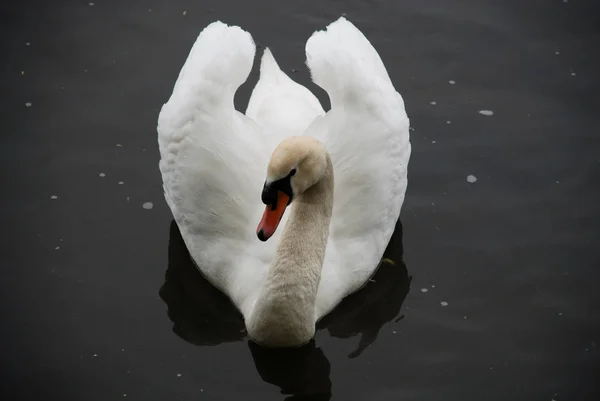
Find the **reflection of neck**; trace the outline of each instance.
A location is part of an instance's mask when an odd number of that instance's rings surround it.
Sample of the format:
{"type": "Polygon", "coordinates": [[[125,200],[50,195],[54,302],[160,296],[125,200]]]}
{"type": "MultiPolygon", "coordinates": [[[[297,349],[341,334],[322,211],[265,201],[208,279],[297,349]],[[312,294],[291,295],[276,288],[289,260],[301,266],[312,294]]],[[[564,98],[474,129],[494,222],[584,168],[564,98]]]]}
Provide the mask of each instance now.
{"type": "Polygon", "coordinates": [[[295,199],[290,210],[290,216],[286,225],[265,283],[260,293],[251,315],[246,323],[249,335],[257,342],[272,346],[295,346],[308,342],[315,334],[315,299],[320,280],[333,206],[333,168],[328,154],[327,156],[327,168],[323,177],[314,185],[295,199]]]}
{"type": "Polygon", "coordinates": [[[281,393],[291,396],[285,400],[302,400],[327,401],[331,399],[332,384],[330,378],[330,363],[321,349],[316,347],[314,340],[301,347],[278,349],[263,348],[250,341],[249,346],[255,366],[262,380],[277,386],[281,389],[281,393]]]}

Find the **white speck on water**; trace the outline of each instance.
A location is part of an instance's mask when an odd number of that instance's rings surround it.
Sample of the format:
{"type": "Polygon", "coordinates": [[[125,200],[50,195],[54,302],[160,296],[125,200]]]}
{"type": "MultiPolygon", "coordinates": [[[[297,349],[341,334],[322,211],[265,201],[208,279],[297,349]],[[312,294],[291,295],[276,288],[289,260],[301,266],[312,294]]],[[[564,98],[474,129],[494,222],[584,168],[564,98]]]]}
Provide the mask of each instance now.
{"type": "Polygon", "coordinates": [[[106,176],[106,174],[102,172],[100,174],[99,172],[99,177],[103,177],[102,178],[106,176]]]}
{"type": "Polygon", "coordinates": [[[126,351],[124,350],[126,349],[122,349],[122,352],[126,351]]]}
{"type": "Polygon", "coordinates": [[[93,357],[97,357],[99,355],[97,354],[93,354],[93,357]]]}
{"type": "Polygon", "coordinates": [[[126,199],[128,203],[130,199],[130,198],[131,197],[127,197],[126,199]]]}
{"type": "Polygon", "coordinates": [[[124,392],[123,397],[126,397],[128,395],[125,393],[124,392]]]}
{"type": "Polygon", "coordinates": [[[430,103],[431,105],[435,105],[438,103],[435,101],[431,101],[430,103]]]}
{"type": "Polygon", "coordinates": [[[463,316],[463,320],[464,318],[466,321],[467,317],[468,316],[463,316]]]}
{"type": "Polygon", "coordinates": [[[428,289],[427,288],[423,288],[422,287],[421,292],[424,293],[428,292],[428,289]]]}
{"type": "Polygon", "coordinates": [[[61,238],[60,241],[61,242],[65,241],[61,238]]]}
{"type": "Polygon", "coordinates": [[[447,124],[451,124],[451,121],[449,120],[446,121],[447,124]]]}
{"type": "Polygon", "coordinates": [[[59,250],[60,248],[60,246],[56,246],[55,249],[55,250],[59,250]]]}
{"type": "Polygon", "coordinates": [[[468,175],[467,178],[467,182],[471,183],[475,183],[477,180],[477,178],[473,175],[468,175]]]}
{"type": "Polygon", "coordinates": [[[153,208],[153,203],[151,202],[146,202],[141,206],[145,209],[149,210],[153,208]]]}
{"type": "Polygon", "coordinates": [[[411,131],[414,131],[415,130],[414,127],[409,127],[410,132],[411,131]]]}
{"type": "Polygon", "coordinates": [[[571,75],[572,76],[576,76],[576,73],[575,72],[571,72],[570,76],[571,75]]]}
{"type": "Polygon", "coordinates": [[[30,46],[32,44],[30,42],[26,42],[25,44],[26,46],[30,46]]]}
{"type": "Polygon", "coordinates": [[[437,142],[434,140],[430,143],[435,144],[437,142]]]}
{"type": "Polygon", "coordinates": [[[58,199],[58,196],[54,195],[52,195],[51,194],[50,199],[54,200],[58,199]]]}
{"type": "Polygon", "coordinates": [[[187,11],[183,11],[182,15],[183,14],[184,17],[187,13],[187,11]]]}
{"type": "Polygon", "coordinates": [[[447,303],[449,302],[444,301],[440,302],[440,305],[444,307],[448,306],[449,304],[447,303]]]}
{"type": "Polygon", "coordinates": [[[91,2],[87,4],[89,4],[89,6],[93,6],[96,5],[92,2],[91,2]]]}
{"type": "Polygon", "coordinates": [[[119,181],[118,183],[119,185],[123,185],[125,183],[123,181],[119,181]]]}
{"type": "Polygon", "coordinates": [[[435,288],[436,286],[435,285],[431,285],[431,288],[435,288]]]}
{"type": "Polygon", "coordinates": [[[481,110],[480,109],[479,114],[486,116],[491,116],[495,113],[491,110],[481,110]]]}
{"type": "Polygon", "coordinates": [[[183,375],[181,373],[176,373],[178,374],[175,376],[180,377],[183,375]]]}
{"type": "Polygon", "coordinates": [[[559,51],[555,51],[555,55],[560,55],[560,52],[559,51]]]}
{"type": "Polygon", "coordinates": [[[561,316],[562,316],[562,312],[559,312],[558,315],[561,316]]]}
{"type": "Polygon", "coordinates": [[[120,144],[116,144],[117,147],[121,147],[124,145],[120,144]]]}
{"type": "Polygon", "coordinates": [[[556,183],[557,184],[559,184],[561,182],[557,180],[556,183]]]}
{"type": "Polygon", "coordinates": [[[142,152],[145,152],[146,150],[146,148],[144,148],[143,147],[142,152]]]}
{"type": "Polygon", "coordinates": [[[456,82],[453,80],[449,80],[449,84],[454,85],[456,82]]]}
{"type": "Polygon", "coordinates": [[[30,102],[25,102],[25,106],[27,107],[31,107],[32,105],[32,103],[30,102]]]}
{"type": "Polygon", "coordinates": [[[395,334],[397,333],[396,330],[393,330],[392,333],[395,334]]]}

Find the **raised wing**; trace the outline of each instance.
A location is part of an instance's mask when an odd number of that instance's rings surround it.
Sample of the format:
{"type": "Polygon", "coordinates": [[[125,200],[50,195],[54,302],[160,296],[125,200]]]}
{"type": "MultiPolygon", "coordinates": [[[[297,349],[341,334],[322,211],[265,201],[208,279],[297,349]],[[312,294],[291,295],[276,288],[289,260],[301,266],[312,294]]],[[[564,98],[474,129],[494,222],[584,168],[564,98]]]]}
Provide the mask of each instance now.
{"type": "Polygon", "coordinates": [[[192,256],[217,286],[223,289],[230,272],[221,267],[231,265],[233,260],[243,252],[242,245],[255,236],[256,215],[261,211],[260,194],[268,157],[261,144],[259,127],[248,118],[235,110],[233,100],[235,92],[247,78],[253,63],[255,48],[251,35],[238,27],[231,27],[216,21],[204,29],[194,44],[175,84],[171,97],[161,110],[158,121],[158,139],[161,158],[159,165],[163,180],[165,196],[192,256]]]}
{"type": "MultiPolygon", "coordinates": [[[[411,151],[409,139],[409,121],[405,111],[403,99],[395,89],[377,52],[361,32],[352,23],[341,17],[324,31],[316,32],[306,43],[307,64],[310,69],[313,81],[328,93],[332,107],[325,117],[315,122],[307,132],[321,139],[329,150],[334,165],[335,197],[329,244],[321,285],[323,293],[342,296],[357,290],[368,278],[378,264],[396,224],[404,198],[407,181],[407,165],[411,151]],[[337,270],[326,264],[328,260],[340,266],[337,270]]],[[[317,314],[326,313],[331,306],[327,299],[318,299],[317,314]]]]}

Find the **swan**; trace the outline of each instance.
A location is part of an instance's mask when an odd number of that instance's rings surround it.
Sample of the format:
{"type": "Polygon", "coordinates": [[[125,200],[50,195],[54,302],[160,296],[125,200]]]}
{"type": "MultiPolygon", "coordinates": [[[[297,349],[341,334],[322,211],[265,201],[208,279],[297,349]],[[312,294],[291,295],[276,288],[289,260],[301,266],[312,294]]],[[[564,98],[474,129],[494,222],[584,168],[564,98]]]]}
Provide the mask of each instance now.
{"type": "Polygon", "coordinates": [[[398,220],[407,187],[407,168],[410,156],[409,122],[401,95],[396,91],[379,55],[364,35],[349,21],[343,17],[311,35],[306,44],[306,55],[313,82],[325,90],[330,98],[331,108],[326,113],[314,94],[282,72],[269,48],[265,50],[260,63],[260,77],[253,90],[245,114],[236,110],[233,101],[235,92],[248,77],[252,67],[256,49],[251,35],[239,27],[216,21],[204,28],[193,45],[176,81],[171,95],[159,112],[157,128],[160,157],[159,166],[166,201],[195,265],[211,284],[228,296],[243,316],[247,332],[251,340],[265,347],[296,347],[309,342],[314,336],[316,323],[334,309],[343,298],[362,288],[377,268],[398,220]]]}

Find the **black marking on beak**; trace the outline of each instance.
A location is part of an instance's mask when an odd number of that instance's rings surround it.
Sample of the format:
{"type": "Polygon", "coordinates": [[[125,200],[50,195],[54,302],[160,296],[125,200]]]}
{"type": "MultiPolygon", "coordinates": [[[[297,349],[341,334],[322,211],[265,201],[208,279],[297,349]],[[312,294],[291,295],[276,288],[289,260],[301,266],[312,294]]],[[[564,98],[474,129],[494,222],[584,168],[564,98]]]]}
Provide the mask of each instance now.
{"type": "Polygon", "coordinates": [[[291,203],[294,197],[293,191],[291,185],[291,177],[296,174],[296,169],[292,169],[290,173],[285,177],[278,180],[274,181],[269,184],[265,182],[261,196],[262,202],[266,205],[270,206],[272,210],[275,210],[277,206],[277,192],[280,191],[284,193],[289,196],[288,206],[291,203]]]}

